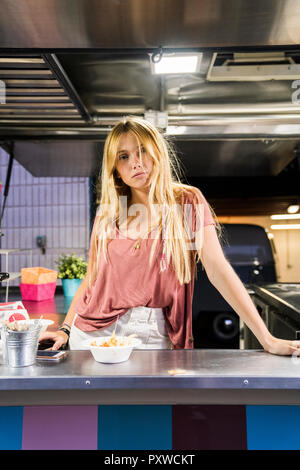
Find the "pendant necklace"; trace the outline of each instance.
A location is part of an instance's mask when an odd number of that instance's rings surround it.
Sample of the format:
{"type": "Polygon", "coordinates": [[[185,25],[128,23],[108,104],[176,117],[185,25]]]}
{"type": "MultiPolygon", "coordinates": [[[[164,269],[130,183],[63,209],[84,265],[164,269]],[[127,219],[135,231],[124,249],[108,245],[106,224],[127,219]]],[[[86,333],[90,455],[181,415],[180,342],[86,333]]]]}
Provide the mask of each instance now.
{"type": "Polygon", "coordinates": [[[155,226],[147,232],[144,232],[144,234],[141,238],[140,236],[136,241],[135,239],[134,247],[133,247],[135,251],[139,249],[140,249],[141,245],[141,241],[144,239],[144,235],[147,233],[148,234],[152,232],[153,230],[159,226],[159,224],[158,224],[155,226]]]}
{"type": "MultiPolygon", "coordinates": [[[[136,241],[135,239],[134,249],[135,251],[139,249],[140,249],[142,239],[145,237],[143,236],[141,237],[139,237],[136,241]]],[[[147,233],[151,233],[154,229],[154,228],[148,232],[144,232],[144,236],[147,233]]]]}
{"type": "Polygon", "coordinates": [[[135,243],[134,248],[136,250],[140,248],[140,241],[139,240],[141,239],[138,239],[137,243],[135,243]]]}

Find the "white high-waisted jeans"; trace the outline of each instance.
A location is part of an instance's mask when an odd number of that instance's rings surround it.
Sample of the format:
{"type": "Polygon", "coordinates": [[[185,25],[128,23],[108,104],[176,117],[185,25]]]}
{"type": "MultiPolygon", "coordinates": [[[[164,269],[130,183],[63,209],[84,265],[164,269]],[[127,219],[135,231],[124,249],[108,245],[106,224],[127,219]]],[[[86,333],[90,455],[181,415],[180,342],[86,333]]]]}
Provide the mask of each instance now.
{"type": "MultiPolygon", "coordinates": [[[[116,329],[116,336],[126,336],[135,333],[142,343],[137,349],[171,349],[173,348],[167,332],[162,308],[152,308],[141,306],[137,306],[129,309],[124,315],[119,318],[116,329]]],[[[86,345],[88,340],[105,336],[110,336],[113,332],[115,328],[115,322],[108,327],[98,331],[85,332],[76,327],[73,322],[69,339],[69,346],[71,350],[77,350],[88,349],[86,345]]]]}

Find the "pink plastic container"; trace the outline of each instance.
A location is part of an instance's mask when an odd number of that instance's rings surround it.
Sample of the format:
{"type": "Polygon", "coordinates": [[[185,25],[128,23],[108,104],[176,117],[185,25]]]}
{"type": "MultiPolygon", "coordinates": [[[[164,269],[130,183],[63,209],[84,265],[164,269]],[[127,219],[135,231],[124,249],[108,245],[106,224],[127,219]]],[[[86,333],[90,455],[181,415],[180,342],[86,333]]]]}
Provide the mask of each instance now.
{"type": "Polygon", "coordinates": [[[38,301],[51,299],[54,297],[56,286],[56,282],[51,283],[37,284],[28,284],[20,283],[21,296],[23,300],[27,300],[38,301]]]}

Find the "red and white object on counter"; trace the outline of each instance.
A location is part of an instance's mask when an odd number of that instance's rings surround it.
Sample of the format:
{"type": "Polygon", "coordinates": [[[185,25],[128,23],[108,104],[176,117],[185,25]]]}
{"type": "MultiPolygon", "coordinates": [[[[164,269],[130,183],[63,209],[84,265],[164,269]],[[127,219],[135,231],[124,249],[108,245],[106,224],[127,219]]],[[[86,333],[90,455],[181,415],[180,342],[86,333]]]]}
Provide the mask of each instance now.
{"type": "MultiPolygon", "coordinates": [[[[0,303],[0,327],[8,321],[12,327],[17,326],[19,330],[23,330],[27,323],[29,324],[35,321],[34,319],[30,319],[29,315],[22,302],[20,301],[15,301],[17,302],[0,303]]],[[[45,331],[48,327],[54,323],[54,321],[49,319],[40,318],[39,320],[42,326],[41,332],[45,331]]]]}
{"type": "Polygon", "coordinates": [[[21,301],[17,301],[15,302],[0,303],[0,322],[2,323],[6,321],[12,322],[14,321],[30,319],[28,313],[23,304],[21,301]]]}

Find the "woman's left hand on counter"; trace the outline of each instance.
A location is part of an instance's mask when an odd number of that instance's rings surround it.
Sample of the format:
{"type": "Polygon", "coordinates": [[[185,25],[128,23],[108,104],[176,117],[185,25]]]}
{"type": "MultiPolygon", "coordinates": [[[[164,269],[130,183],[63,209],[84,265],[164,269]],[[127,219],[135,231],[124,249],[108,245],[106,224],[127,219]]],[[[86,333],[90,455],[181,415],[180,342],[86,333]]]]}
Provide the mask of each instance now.
{"type": "Polygon", "coordinates": [[[50,350],[57,350],[64,346],[68,343],[69,338],[67,334],[62,331],[59,330],[55,331],[47,331],[40,334],[39,338],[39,342],[41,342],[49,340],[53,342],[53,346],[46,349],[50,350]]]}
{"type": "Polygon", "coordinates": [[[300,341],[294,340],[287,340],[281,339],[274,337],[272,337],[272,338],[268,345],[264,347],[265,351],[266,351],[272,354],[279,355],[291,355],[298,352],[299,356],[300,354],[300,341]]]}

